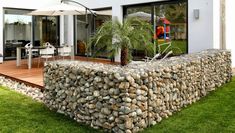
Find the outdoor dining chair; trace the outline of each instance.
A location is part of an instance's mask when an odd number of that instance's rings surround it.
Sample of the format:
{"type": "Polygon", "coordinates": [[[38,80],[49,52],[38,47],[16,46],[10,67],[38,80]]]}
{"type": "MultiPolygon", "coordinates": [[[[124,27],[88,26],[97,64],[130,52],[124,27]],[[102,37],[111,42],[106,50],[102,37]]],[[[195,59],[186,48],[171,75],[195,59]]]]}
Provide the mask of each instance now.
{"type": "Polygon", "coordinates": [[[54,61],[55,59],[54,55],[55,53],[55,47],[54,46],[50,44],[51,45],[49,45],[44,49],[40,49],[38,63],[38,68],[41,62],[41,59],[45,59],[47,63],[48,59],[53,58],[54,61]]]}
{"type": "Polygon", "coordinates": [[[49,42],[47,42],[42,45],[45,47],[47,47],[51,45],[49,42]]]}
{"type": "Polygon", "coordinates": [[[32,55],[33,56],[35,56],[33,57],[40,55],[38,53],[38,49],[32,49],[33,47],[32,43],[27,43],[25,46],[25,53],[28,60],[29,56],[29,49],[31,49],[32,55]]]}
{"type": "Polygon", "coordinates": [[[72,50],[72,46],[70,45],[66,45],[62,46],[64,47],[58,48],[58,55],[62,57],[64,61],[64,57],[69,56],[70,56],[71,60],[72,58],[71,54],[72,50]]]}

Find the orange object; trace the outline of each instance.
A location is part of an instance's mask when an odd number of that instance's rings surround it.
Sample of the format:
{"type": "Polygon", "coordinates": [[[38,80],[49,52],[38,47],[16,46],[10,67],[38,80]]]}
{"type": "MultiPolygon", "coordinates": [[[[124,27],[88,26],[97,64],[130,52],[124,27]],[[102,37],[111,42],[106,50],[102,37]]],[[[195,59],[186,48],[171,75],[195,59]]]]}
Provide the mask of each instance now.
{"type": "Polygon", "coordinates": [[[161,34],[164,34],[164,27],[162,26],[158,26],[156,32],[158,38],[161,34]]]}

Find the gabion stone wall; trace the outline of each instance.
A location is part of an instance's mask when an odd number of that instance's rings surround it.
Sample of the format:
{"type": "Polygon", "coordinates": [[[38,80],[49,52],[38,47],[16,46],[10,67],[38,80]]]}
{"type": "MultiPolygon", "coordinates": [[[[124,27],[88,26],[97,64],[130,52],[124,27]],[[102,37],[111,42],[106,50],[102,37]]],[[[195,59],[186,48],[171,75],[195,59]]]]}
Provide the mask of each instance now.
{"type": "Polygon", "coordinates": [[[158,61],[151,63],[132,63],[124,67],[115,66],[111,65],[97,64],[89,62],[71,61],[64,61],[50,62],[46,64],[44,69],[45,97],[44,101],[49,108],[68,115],[77,121],[85,123],[95,128],[100,128],[114,132],[123,132],[130,133],[140,131],[151,125],[155,125],[163,119],[167,118],[184,107],[195,102],[213,90],[227,82],[231,81],[232,70],[231,69],[231,52],[222,50],[209,50],[201,52],[177,57],[173,57],[162,61],[158,61]]]}

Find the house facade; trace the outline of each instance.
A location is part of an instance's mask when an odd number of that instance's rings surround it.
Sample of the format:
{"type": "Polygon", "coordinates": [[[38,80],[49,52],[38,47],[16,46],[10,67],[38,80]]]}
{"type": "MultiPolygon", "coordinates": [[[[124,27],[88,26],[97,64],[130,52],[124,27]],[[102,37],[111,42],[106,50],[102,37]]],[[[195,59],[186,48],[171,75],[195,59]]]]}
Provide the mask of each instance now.
{"type": "MultiPolygon", "coordinates": [[[[63,43],[66,43],[74,45],[74,55],[84,55],[84,44],[91,34],[92,35],[96,28],[105,21],[111,19],[117,19],[122,22],[125,17],[132,16],[141,17],[153,25],[154,31],[154,37],[159,38],[159,43],[166,41],[169,39],[174,41],[175,44],[185,53],[190,53],[197,52],[202,50],[215,48],[220,49],[228,49],[232,51],[232,55],[233,67],[235,67],[235,46],[233,46],[233,35],[235,35],[235,20],[233,16],[234,10],[232,6],[235,2],[234,0],[128,0],[77,0],[77,1],[98,12],[101,12],[94,21],[90,21],[88,26],[81,21],[85,19],[85,16],[62,16],[58,17],[44,16],[39,16],[33,17],[25,14],[35,9],[60,3],[60,0],[42,0],[38,1],[34,0],[23,0],[19,1],[15,0],[3,0],[0,4],[0,51],[3,55],[5,60],[14,59],[16,55],[15,49],[17,46],[21,46],[28,42],[32,42],[35,46],[40,45],[40,43],[48,41],[54,44],[59,45],[63,43]],[[166,30],[161,33],[160,29],[162,28],[166,30]],[[168,23],[165,23],[167,19],[168,23]]],[[[135,50],[136,55],[142,53],[137,50],[135,50]]],[[[90,15],[89,20],[94,20],[90,15]]],[[[67,3],[77,5],[71,2],[67,3]]],[[[118,54],[116,59],[118,62],[118,54]]]]}

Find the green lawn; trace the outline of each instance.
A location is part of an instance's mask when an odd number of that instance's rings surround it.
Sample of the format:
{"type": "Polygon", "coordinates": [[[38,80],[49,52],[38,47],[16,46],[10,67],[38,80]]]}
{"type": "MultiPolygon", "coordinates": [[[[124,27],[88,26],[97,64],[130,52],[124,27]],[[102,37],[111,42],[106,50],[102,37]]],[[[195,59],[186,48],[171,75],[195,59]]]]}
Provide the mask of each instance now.
{"type": "Polygon", "coordinates": [[[233,78],[232,82],[223,86],[198,102],[175,114],[171,117],[168,119],[164,120],[159,124],[144,131],[144,133],[231,133],[235,133],[235,78],[233,78]]]}
{"type": "MultiPolygon", "coordinates": [[[[173,50],[173,54],[183,54],[187,53],[187,41],[185,40],[173,40],[171,41],[172,43],[171,49],[170,47],[167,51],[173,50]]],[[[168,45],[165,45],[161,47],[161,50],[164,51],[168,45]]]]}
{"type": "MultiPolygon", "coordinates": [[[[235,132],[235,77],[232,82],[223,86],[198,102],[190,106],[175,114],[168,119],[164,120],[160,123],[153,127],[146,129],[144,133],[190,133],[194,132],[197,133],[226,133],[235,132]]],[[[10,133],[21,132],[25,133],[44,132],[49,133],[74,133],[78,132],[82,133],[91,132],[99,132],[88,127],[84,125],[78,124],[74,121],[67,117],[48,110],[45,106],[32,100],[29,98],[17,93],[4,88],[0,86],[0,133],[4,132],[10,133]]]]}
{"type": "Polygon", "coordinates": [[[172,42],[172,46],[175,47],[179,48],[183,53],[187,53],[187,41],[185,40],[173,40],[172,42]]]}
{"type": "Polygon", "coordinates": [[[30,98],[9,90],[5,88],[1,87],[0,88],[0,133],[90,133],[95,132],[99,132],[91,128],[84,125],[79,124],[73,120],[63,115],[59,114],[56,113],[49,110],[42,104],[32,100],[30,98]]]}

